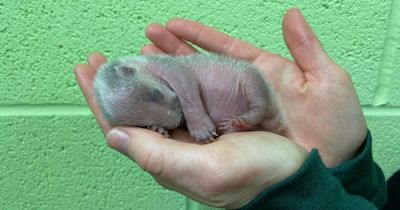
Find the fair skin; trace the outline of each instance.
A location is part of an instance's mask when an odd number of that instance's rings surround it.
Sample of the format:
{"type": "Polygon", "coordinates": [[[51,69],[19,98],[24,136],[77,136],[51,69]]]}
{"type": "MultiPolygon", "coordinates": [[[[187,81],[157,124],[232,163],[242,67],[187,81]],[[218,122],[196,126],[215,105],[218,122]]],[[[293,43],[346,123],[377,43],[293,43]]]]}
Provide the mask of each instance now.
{"type": "Polygon", "coordinates": [[[264,73],[275,90],[286,120],[287,129],[283,136],[261,131],[233,133],[221,136],[216,142],[205,145],[193,144],[187,132],[179,129],[172,132],[172,138],[177,141],[166,140],[162,135],[145,129],[112,126],[103,119],[93,97],[93,81],[97,68],[107,60],[101,54],[92,54],[88,59],[88,64],[80,64],[76,66],[75,73],[80,87],[96,119],[107,138],[107,144],[133,160],[163,186],[181,193],[195,200],[209,205],[227,208],[239,208],[253,199],[256,195],[270,186],[290,176],[299,169],[312,148],[317,148],[323,161],[327,167],[334,167],[353,157],[366,137],[367,128],[354,87],[346,71],[332,61],[324,51],[317,37],[297,9],[290,9],[284,16],[282,24],[284,40],[294,60],[294,62],[229,36],[212,28],[193,21],[182,19],[172,19],[164,26],[152,24],[146,29],[146,35],[152,43],[142,48],[142,54],[163,53],[178,55],[196,53],[193,44],[208,51],[225,54],[248,61],[258,67],[264,73]]]}

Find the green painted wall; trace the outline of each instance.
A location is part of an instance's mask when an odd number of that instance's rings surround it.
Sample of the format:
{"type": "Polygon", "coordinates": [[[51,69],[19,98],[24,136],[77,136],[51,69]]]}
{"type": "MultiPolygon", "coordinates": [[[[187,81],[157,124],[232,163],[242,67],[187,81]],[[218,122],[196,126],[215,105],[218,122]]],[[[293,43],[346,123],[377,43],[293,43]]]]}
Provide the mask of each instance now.
{"type": "Polygon", "coordinates": [[[184,1],[124,0],[120,1],[92,0],[20,0],[0,0],[0,209],[201,209],[205,208],[189,201],[179,194],[162,189],[153,180],[130,161],[106,147],[103,137],[83,99],[71,71],[76,63],[83,62],[90,51],[99,51],[110,57],[137,53],[145,42],[144,29],[149,22],[164,22],[173,17],[184,17],[197,20],[276,53],[289,56],[281,36],[281,19],[285,10],[293,6],[299,7],[316,31],[328,52],[336,61],[350,72],[360,97],[371,130],[374,136],[374,155],[388,177],[400,166],[400,144],[399,140],[400,102],[400,0],[337,0],[289,1],[255,0],[239,1],[225,0],[221,1],[201,0],[184,1]]]}

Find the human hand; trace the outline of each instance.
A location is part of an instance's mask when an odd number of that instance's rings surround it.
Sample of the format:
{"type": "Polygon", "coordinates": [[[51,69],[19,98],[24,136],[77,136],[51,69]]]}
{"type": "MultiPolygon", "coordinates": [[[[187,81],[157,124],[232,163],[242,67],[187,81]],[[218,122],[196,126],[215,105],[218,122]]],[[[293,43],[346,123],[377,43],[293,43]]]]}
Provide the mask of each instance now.
{"type": "Polygon", "coordinates": [[[356,92],[346,71],[332,61],[323,49],[317,37],[306,22],[298,9],[290,9],[285,15],[283,21],[283,36],[286,44],[295,62],[293,62],[279,56],[253,46],[247,43],[229,36],[214,29],[193,21],[181,19],[175,19],[168,22],[166,27],[156,24],[150,25],[147,29],[147,36],[152,43],[142,48],[142,53],[188,54],[197,52],[189,43],[196,45],[208,51],[224,54],[251,62],[262,70],[277,93],[278,100],[282,106],[288,129],[284,136],[295,141],[307,149],[317,148],[326,166],[333,167],[353,157],[365,138],[367,131],[365,120],[363,116],[356,92]]]}
{"type": "MultiPolygon", "coordinates": [[[[288,131],[286,135],[309,149],[318,147],[326,165],[335,165],[351,157],[365,137],[366,128],[354,89],[347,74],[331,61],[324,52],[314,34],[296,10],[289,10],[284,19],[284,34],[285,40],[296,62],[296,64],[276,55],[269,53],[195,22],[179,19],[170,21],[166,29],[155,24],[148,28],[147,35],[153,43],[143,48],[142,53],[161,53],[184,54],[197,52],[185,40],[211,51],[229,54],[235,57],[248,60],[264,71],[275,89],[282,104],[288,121],[288,131]],[[344,108],[340,116],[334,115],[336,107],[344,108]],[[315,124],[332,122],[331,126],[315,124]],[[336,133],[332,128],[345,128],[336,133]],[[351,119],[347,122],[342,118],[347,115],[351,119]],[[345,101],[340,97],[345,97],[349,102],[345,101]],[[325,108],[320,103],[327,104],[325,108]]],[[[264,189],[294,173],[304,161],[306,154],[302,148],[283,137],[265,132],[234,133],[222,136],[213,144],[201,146],[185,143],[190,140],[185,132],[179,130],[172,133],[176,141],[167,141],[160,135],[150,131],[137,128],[118,128],[119,131],[124,131],[129,137],[125,143],[114,135],[119,132],[115,130],[108,135],[108,144],[137,162],[140,166],[146,170],[163,186],[175,190],[203,203],[228,208],[236,208],[243,205],[264,189]],[[278,161],[279,169],[275,168],[278,161]]],[[[93,98],[93,81],[96,70],[105,60],[103,56],[96,54],[89,57],[89,64],[78,65],[75,72],[80,86],[89,105],[104,133],[109,133],[112,126],[102,119],[101,114],[93,98]]]]}
{"type": "Polygon", "coordinates": [[[107,59],[99,54],[92,54],[88,60],[88,64],[76,65],[75,72],[78,82],[87,101],[96,119],[104,133],[107,134],[107,141],[108,145],[124,154],[133,160],[142,168],[154,177],[159,184],[167,188],[181,193],[197,201],[213,206],[227,208],[240,208],[250,201],[258,194],[270,186],[288,177],[298,171],[307,156],[307,152],[300,146],[286,138],[275,134],[261,131],[232,133],[220,136],[216,142],[205,145],[199,145],[191,143],[191,139],[188,133],[180,129],[171,132],[174,141],[167,139],[160,134],[146,129],[122,127],[115,128],[104,120],[98,107],[93,97],[93,82],[97,69],[107,59]]]}

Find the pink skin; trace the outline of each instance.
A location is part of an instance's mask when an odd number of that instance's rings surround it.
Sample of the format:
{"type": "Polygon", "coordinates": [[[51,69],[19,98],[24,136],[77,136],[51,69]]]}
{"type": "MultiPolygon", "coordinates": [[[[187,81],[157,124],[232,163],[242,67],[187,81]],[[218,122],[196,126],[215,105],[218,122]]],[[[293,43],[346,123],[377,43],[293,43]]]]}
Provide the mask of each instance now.
{"type": "Polygon", "coordinates": [[[211,54],[182,56],[175,57],[169,56],[140,56],[116,59],[102,66],[96,77],[95,84],[96,96],[103,113],[108,120],[116,125],[159,127],[154,131],[160,131],[164,135],[168,134],[164,129],[173,129],[180,125],[183,112],[188,130],[196,142],[201,144],[214,141],[214,136],[236,131],[257,130],[264,130],[279,133],[283,127],[273,92],[263,79],[261,73],[253,66],[248,63],[228,57],[211,54]],[[172,98],[170,88],[174,91],[172,98]],[[180,106],[176,102],[179,98],[180,106]]]}

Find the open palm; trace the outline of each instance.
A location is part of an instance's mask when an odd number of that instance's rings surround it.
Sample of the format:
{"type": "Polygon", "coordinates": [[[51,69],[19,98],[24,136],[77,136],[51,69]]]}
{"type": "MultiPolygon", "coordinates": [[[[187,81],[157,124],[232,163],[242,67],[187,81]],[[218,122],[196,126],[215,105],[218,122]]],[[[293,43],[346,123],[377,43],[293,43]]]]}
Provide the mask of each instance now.
{"type": "Polygon", "coordinates": [[[330,167],[335,166],[352,157],[363,142],[367,132],[366,124],[360,106],[356,92],[346,71],[341,68],[330,59],[323,49],[317,37],[297,9],[291,9],[286,14],[283,20],[283,37],[294,61],[288,60],[282,57],[255,47],[247,43],[229,36],[214,29],[193,21],[182,19],[176,19],[169,21],[165,27],[157,24],[150,25],[147,30],[147,37],[153,42],[142,49],[142,53],[157,53],[184,54],[197,53],[191,44],[196,45],[208,51],[225,54],[251,62],[265,73],[267,79],[275,89],[286,119],[287,129],[285,136],[295,141],[307,149],[318,148],[325,164],[330,167]]]}

